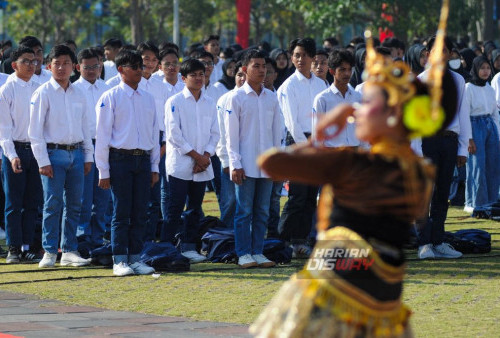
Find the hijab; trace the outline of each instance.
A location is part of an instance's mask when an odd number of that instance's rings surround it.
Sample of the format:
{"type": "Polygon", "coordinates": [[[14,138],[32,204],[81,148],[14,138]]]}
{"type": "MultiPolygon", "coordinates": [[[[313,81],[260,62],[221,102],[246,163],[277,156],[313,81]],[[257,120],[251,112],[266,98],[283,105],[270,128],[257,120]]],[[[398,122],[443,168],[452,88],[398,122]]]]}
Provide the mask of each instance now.
{"type": "Polygon", "coordinates": [[[366,54],[366,48],[362,47],[357,49],[355,53],[355,65],[354,70],[349,83],[350,83],[353,88],[354,88],[359,84],[363,82],[362,78],[362,74],[364,69],[364,58],[366,54]]]}
{"type": "Polygon", "coordinates": [[[228,90],[232,90],[235,86],[235,76],[231,77],[227,75],[227,69],[231,63],[236,63],[234,62],[236,61],[231,58],[227,58],[223,64],[222,67],[223,73],[222,77],[218,82],[222,83],[228,90]]]}
{"type": "Polygon", "coordinates": [[[484,56],[478,56],[473,60],[471,72],[470,73],[472,78],[471,79],[470,83],[474,84],[474,85],[482,87],[486,85],[487,81],[480,78],[478,72],[479,74],[479,70],[484,63],[486,63],[490,66],[489,60],[484,56]]]}
{"type": "Polygon", "coordinates": [[[420,64],[420,58],[421,54],[426,48],[426,47],[420,44],[419,44],[412,46],[411,51],[410,50],[408,54],[409,56],[409,64],[413,74],[418,75],[424,71],[424,66],[423,68],[420,64]]]}
{"type": "MultiPolygon", "coordinates": [[[[468,75],[468,76],[470,80],[470,73],[472,68],[472,64],[474,59],[476,56],[475,52],[471,49],[469,48],[465,48],[459,51],[461,56],[464,60],[466,64],[464,68],[464,73],[468,75]]],[[[467,77],[466,80],[468,80],[467,77]]]]}
{"type": "Polygon", "coordinates": [[[271,50],[270,56],[272,59],[276,61],[279,56],[283,54],[287,57],[287,66],[283,69],[278,69],[277,73],[278,73],[277,77],[274,83],[274,88],[279,88],[281,85],[290,75],[292,73],[289,68],[288,61],[287,53],[284,49],[278,48],[271,50]]]}
{"type": "Polygon", "coordinates": [[[496,69],[494,66],[494,63],[496,59],[500,57],[500,49],[496,49],[492,51],[491,65],[492,73],[491,75],[494,76],[496,73],[500,72],[500,69],[496,69]]]}

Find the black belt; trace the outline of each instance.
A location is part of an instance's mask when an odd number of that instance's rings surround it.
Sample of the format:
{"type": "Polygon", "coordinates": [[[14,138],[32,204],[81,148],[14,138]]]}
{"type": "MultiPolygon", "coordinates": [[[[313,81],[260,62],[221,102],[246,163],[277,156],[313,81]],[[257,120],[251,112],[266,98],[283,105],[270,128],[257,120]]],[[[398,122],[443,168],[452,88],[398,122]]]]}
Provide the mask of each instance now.
{"type": "Polygon", "coordinates": [[[134,149],[126,149],[110,148],[110,152],[112,152],[124,154],[128,155],[139,156],[150,155],[151,151],[150,150],[134,149]]]}
{"type": "Polygon", "coordinates": [[[17,141],[13,141],[14,144],[16,148],[25,149],[31,149],[31,143],[29,142],[23,142],[17,141]]]}
{"type": "Polygon", "coordinates": [[[458,134],[455,132],[447,130],[444,131],[439,134],[444,137],[458,137],[458,134]]]}
{"type": "Polygon", "coordinates": [[[83,147],[83,142],[78,142],[80,143],[68,144],[61,144],[47,143],[47,149],[56,149],[70,151],[80,149],[83,147]]]}

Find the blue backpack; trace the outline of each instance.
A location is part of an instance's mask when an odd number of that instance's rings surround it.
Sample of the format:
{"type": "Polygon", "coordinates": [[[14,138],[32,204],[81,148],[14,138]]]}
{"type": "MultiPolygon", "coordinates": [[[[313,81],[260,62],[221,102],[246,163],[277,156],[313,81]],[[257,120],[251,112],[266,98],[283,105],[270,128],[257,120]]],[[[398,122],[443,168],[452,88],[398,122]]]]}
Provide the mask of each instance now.
{"type": "Polygon", "coordinates": [[[226,263],[231,263],[236,262],[237,256],[235,250],[234,230],[226,228],[217,227],[211,228],[201,237],[202,245],[201,252],[206,252],[208,260],[215,263],[221,262],[226,263]]]}
{"type": "Polygon", "coordinates": [[[146,242],[141,253],[141,261],[146,264],[153,267],[157,271],[177,272],[188,271],[190,270],[190,264],[189,259],[181,255],[172,243],[166,242],[146,242]]]}
{"type": "Polygon", "coordinates": [[[456,250],[465,254],[474,254],[489,253],[491,250],[491,235],[486,231],[478,229],[463,229],[465,230],[460,230],[453,233],[449,232],[445,232],[445,241],[453,246],[455,250],[456,250]]]}

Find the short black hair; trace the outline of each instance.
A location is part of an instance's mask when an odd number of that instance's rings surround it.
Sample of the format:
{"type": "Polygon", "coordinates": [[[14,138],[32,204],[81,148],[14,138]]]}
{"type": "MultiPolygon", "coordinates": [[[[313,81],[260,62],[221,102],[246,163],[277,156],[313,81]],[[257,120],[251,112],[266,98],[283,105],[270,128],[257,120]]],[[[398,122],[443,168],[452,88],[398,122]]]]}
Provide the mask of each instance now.
{"type": "Polygon", "coordinates": [[[39,39],[33,36],[26,36],[19,41],[19,45],[24,45],[30,48],[41,47],[42,49],[42,45],[39,39]]]}
{"type": "Polygon", "coordinates": [[[197,59],[206,58],[204,57],[209,57],[213,60],[212,61],[214,60],[214,56],[210,53],[206,51],[202,50],[204,51],[201,51],[195,54],[194,58],[197,59]]]}
{"type": "Polygon", "coordinates": [[[157,46],[151,41],[147,41],[139,44],[138,48],[137,46],[137,51],[141,53],[141,55],[146,51],[150,51],[154,53],[157,59],[159,60],[159,50],[157,46]]]}
{"type": "Polygon", "coordinates": [[[47,58],[50,63],[52,60],[61,56],[68,55],[71,59],[72,63],[74,64],[78,63],[75,55],[71,49],[67,46],[63,44],[58,44],[60,45],[55,45],[50,51],[47,58]]]}
{"type": "Polygon", "coordinates": [[[120,66],[127,65],[134,65],[136,64],[143,65],[143,62],[141,54],[136,50],[122,49],[121,49],[117,55],[115,59],[115,63],[117,68],[120,66]]]}
{"type": "MultiPolygon", "coordinates": [[[[447,36],[445,36],[444,40],[444,44],[451,54],[452,49],[454,48],[452,40],[447,36]]],[[[427,43],[427,50],[430,51],[431,51],[434,45],[436,38],[435,34],[434,36],[430,37],[427,43]]]]}
{"type": "Polygon", "coordinates": [[[132,44],[125,44],[120,47],[119,51],[126,50],[137,50],[136,46],[132,44]]]}
{"type": "Polygon", "coordinates": [[[75,45],[73,46],[77,47],[77,45],[75,41],[71,39],[68,39],[64,41],[63,44],[66,45],[75,45]]]}
{"type": "Polygon", "coordinates": [[[225,57],[228,58],[232,58],[233,54],[234,56],[234,50],[230,47],[228,47],[223,50],[223,52],[225,57]]]}
{"type": "Polygon", "coordinates": [[[349,44],[353,46],[355,46],[359,43],[364,43],[365,41],[363,37],[359,36],[356,36],[352,38],[349,44]]]}
{"type": "Polygon", "coordinates": [[[323,55],[327,57],[328,59],[329,55],[328,52],[324,49],[322,48],[320,48],[316,50],[316,52],[315,56],[319,55],[323,55]]]}
{"type": "Polygon", "coordinates": [[[339,43],[338,40],[334,37],[328,37],[324,39],[323,42],[329,42],[332,46],[336,46],[340,44],[339,43]]]}
{"type": "Polygon", "coordinates": [[[243,67],[243,65],[241,61],[237,61],[235,65],[235,74],[239,71],[237,70],[243,67]]]}
{"type": "Polygon", "coordinates": [[[311,38],[304,38],[300,39],[295,39],[290,42],[289,46],[289,50],[288,50],[290,54],[293,54],[294,49],[297,47],[302,47],[305,51],[308,56],[312,58],[316,55],[316,45],[315,41],[311,38]]]}
{"type": "Polygon", "coordinates": [[[103,59],[105,57],[104,50],[102,46],[93,46],[95,47],[90,47],[91,50],[101,58],[103,59]]]}
{"type": "Polygon", "coordinates": [[[180,72],[183,77],[187,77],[188,74],[197,71],[201,70],[205,73],[205,68],[204,64],[200,61],[196,59],[191,58],[182,62],[180,70],[180,72]]]}
{"type": "Polygon", "coordinates": [[[34,52],[31,48],[24,45],[20,45],[20,46],[14,49],[13,50],[10,55],[10,57],[12,61],[13,62],[17,61],[21,56],[23,54],[27,53],[34,54],[34,52]]]}
{"type": "Polygon", "coordinates": [[[167,41],[163,41],[165,42],[160,43],[158,47],[160,51],[160,52],[164,50],[171,49],[177,50],[176,51],[178,56],[179,54],[179,50],[180,50],[178,45],[172,42],[167,41]]]}
{"type": "Polygon", "coordinates": [[[163,51],[162,49],[159,55],[159,59],[160,63],[167,55],[171,54],[175,55],[179,60],[179,57],[178,52],[174,49],[164,49],[163,51]]]}
{"type": "Polygon", "coordinates": [[[77,58],[78,64],[81,64],[83,60],[87,60],[90,59],[95,58],[99,59],[99,56],[94,48],[85,48],[79,52],[77,58]]]}
{"type": "Polygon", "coordinates": [[[277,64],[275,60],[269,57],[266,57],[265,59],[266,65],[269,64],[274,68],[275,72],[278,72],[277,64]]]}
{"type": "Polygon", "coordinates": [[[10,40],[4,40],[3,42],[2,40],[1,46],[2,48],[8,46],[12,47],[12,41],[10,40]]]}
{"type": "Polygon", "coordinates": [[[330,54],[328,60],[328,67],[331,69],[335,69],[339,67],[343,62],[345,62],[351,65],[352,68],[355,64],[355,59],[352,53],[345,49],[334,49],[330,54]]]}
{"type": "Polygon", "coordinates": [[[106,47],[110,47],[115,49],[120,48],[123,46],[123,42],[120,39],[116,38],[111,38],[107,40],[106,40],[103,45],[104,49],[106,47]]]}
{"type": "Polygon", "coordinates": [[[391,57],[391,52],[390,48],[380,46],[375,48],[376,52],[382,55],[391,57]]]}
{"type": "Polygon", "coordinates": [[[220,39],[219,35],[210,35],[206,37],[203,42],[203,45],[207,45],[211,40],[215,40],[219,41],[220,39]]]}
{"type": "Polygon", "coordinates": [[[252,58],[253,59],[261,58],[265,60],[266,56],[264,52],[261,51],[256,49],[252,49],[252,50],[247,51],[244,55],[242,59],[242,65],[247,67],[250,62],[252,58]]]}

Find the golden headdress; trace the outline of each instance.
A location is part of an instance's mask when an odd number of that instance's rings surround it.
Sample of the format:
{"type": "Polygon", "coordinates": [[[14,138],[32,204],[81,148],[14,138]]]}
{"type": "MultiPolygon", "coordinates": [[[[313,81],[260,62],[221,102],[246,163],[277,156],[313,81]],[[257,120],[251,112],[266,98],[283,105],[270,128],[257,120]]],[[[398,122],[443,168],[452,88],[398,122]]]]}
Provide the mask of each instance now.
{"type": "Polygon", "coordinates": [[[440,129],[445,119],[444,111],[441,106],[442,90],[442,79],[445,69],[445,62],[442,56],[447,21],[449,10],[449,0],[443,0],[440,19],[433,50],[429,59],[430,68],[426,83],[429,88],[429,95],[421,95],[415,96],[416,90],[415,77],[411,72],[410,67],[402,61],[395,61],[376,52],[373,46],[371,31],[365,31],[366,45],[366,56],[363,77],[368,85],[373,84],[383,87],[388,95],[388,105],[392,107],[403,104],[403,123],[410,132],[410,137],[424,137],[433,135],[440,129]]]}

